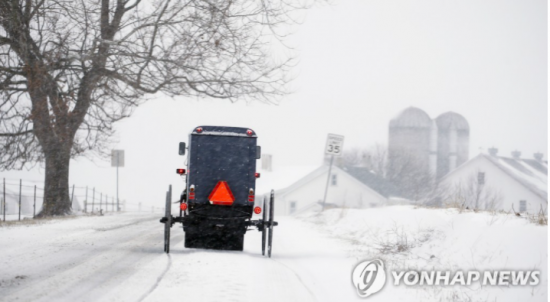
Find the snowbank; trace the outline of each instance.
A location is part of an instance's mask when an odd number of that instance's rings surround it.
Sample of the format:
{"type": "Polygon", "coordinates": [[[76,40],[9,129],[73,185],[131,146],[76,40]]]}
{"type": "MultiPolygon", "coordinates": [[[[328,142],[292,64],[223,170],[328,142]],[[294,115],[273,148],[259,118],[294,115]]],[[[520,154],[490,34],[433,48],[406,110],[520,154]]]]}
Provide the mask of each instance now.
{"type": "Polygon", "coordinates": [[[460,213],[454,209],[440,209],[418,208],[411,206],[391,206],[382,208],[360,209],[334,209],[319,213],[306,213],[297,217],[313,224],[325,232],[350,243],[349,254],[359,260],[382,258],[389,270],[445,270],[449,271],[490,270],[539,270],[541,274],[541,283],[536,286],[498,287],[494,286],[458,286],[436,287],[432,286],[396,287],[388,283],[383,291],[369,298],[387,299],[391,297],[417,300],[448,301],[547,301],[548,271],[547,226],[540,226],[509,214],[499,214],[464,212],[460,213]]]}

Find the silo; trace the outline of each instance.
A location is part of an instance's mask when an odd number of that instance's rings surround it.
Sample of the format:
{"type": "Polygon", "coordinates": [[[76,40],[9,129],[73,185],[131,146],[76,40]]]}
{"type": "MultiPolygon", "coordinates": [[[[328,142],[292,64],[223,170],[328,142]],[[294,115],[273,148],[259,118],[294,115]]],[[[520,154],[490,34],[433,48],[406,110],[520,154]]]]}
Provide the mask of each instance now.
{"type": "Polygon", "coordinates": [[[454,112],[446,112],[436,118],[436,123],[438,128],[437,169],[437,178],[439,179],[468,160],[469,156],[469,125],[466,119],[461,115],[454,112]]]}
{"type": "Polygon", "coordinates": [[[397,171],[404,164],[411,164],[400,162],[402,160],[408,161],[413,160],[415,165],[425,172],[430,172],[430,150],[434,148],[430,143],[432,136],[435,137],[433,125],[432,121],[428,114],[419,108],[409,107],[398,114],[395,118],[390,121],[389,126],[388,156],[390,173],[397,171]]]}

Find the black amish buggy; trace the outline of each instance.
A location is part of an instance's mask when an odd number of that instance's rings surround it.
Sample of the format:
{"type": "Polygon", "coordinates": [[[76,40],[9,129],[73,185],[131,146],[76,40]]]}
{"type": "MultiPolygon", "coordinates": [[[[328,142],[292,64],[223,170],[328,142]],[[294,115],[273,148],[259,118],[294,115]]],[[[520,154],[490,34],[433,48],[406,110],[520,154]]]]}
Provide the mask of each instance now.
{"type": "Polygon", "coordinates": [[[274,191],[271,192],[268,206],[264,197],[262,206],[255,206],[255,183],[260,174],[256,172],[256,159],[260,159],[261,149],[257,144],[257,134],[252,130],[247,128],[212,126],[198,126],[190,133],[188,148],[184,142],[179,144],[179,155],[185,155],[187,149],[187,169],[177,169],[177,174],[186,175],[186,186],[178,202],[180,205],[179,216],[174,217],[171,213],[171,185],[166,197],[166,215],[159,221],[165,224],[165,252],[170,253],[170,228],[176,223],[182,223],[185,234],[185,248],[197,248],[242,251],[245,232],[255,227],[262,232],[262,254],[265,255],[266,241],[266,233],[269,232],[267,240],[268,257],[271,257],[273,227],[278,224],[273,220],[274,212],[274,191]],[[252,220],[252,213],[263,213],[262,219],[252,220]],[[269,210],[269,219],[265,218],[269,210]]]}

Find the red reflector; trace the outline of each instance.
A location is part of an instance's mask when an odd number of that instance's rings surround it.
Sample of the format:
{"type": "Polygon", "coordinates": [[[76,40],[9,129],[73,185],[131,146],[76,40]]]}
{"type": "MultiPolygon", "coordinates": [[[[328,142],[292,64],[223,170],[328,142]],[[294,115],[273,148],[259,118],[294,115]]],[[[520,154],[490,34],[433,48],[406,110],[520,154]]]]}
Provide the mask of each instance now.
{"type": "Polygon", "coordinates": [[[185,175],[185,169],[177,169],[177,174],[183,175],[184,173],[185,175]]]}
{"type": "Polygon", "coordinates": [[[200,127],[198,127],[197,129],[196,127],[196,132],[199,133],[200,133],[204,130],[200,127]]]}
{"type": "Polygon", "coordinates": [[[219,181],[216,185],[215,187],[208,198],[211,204],[222,205],[232,205],[235,199],[233,194],[230,189],[226,181],[219,181]]]}
{"type": "Polygon", "coordinates": [[[185,211],[187,208],[187,204],[185,203],[181,203],[180,205],[180,209],[183,211],[185,211]]]}
{"type": "Polygon", "coordinates": [[[260,173],[257,173],[256,171],[255,176],[256,178],[260,178],[260,173]]]}
{"type": "Polygon", "coordinates": [[[248,198],[249,203],[250,202],[254,202],[254,198],[255,199],[254,195],[249,195],[248,198]]]}
{"type": "Polygon", "coordinates": [[[254,210],[255,215],[256,214],[260,214],[262,210],[260,207],[255,207],[254,210]]]}
{"type": "Polygon", "coordinates": [[[190,191],[189,196],[190,201],[191,199],[195,199],[195,193],[193,192],[191,192],[190,191]]]}
{"type": "Polygon", "coordinates": [[[246,130],[248,131],[246,132],[248,136],[252,136],[253,132],[253,131],[249,129],[250,130],[246,130]]]}

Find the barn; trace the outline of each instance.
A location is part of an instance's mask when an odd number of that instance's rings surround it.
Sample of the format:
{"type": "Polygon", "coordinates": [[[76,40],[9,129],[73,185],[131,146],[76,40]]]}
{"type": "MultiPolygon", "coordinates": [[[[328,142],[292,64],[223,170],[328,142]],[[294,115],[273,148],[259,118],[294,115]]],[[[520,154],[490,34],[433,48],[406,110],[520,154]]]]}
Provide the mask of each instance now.
{"type": "Polygon", "coordinates": [[[449,192],[455,192],[458,187],[465,195],[471,190],[475,198],[466,201],[470,207],[476,208],[476,198],[478,203],[477,208],[493,207],[500,210],[533,213],[537,213],[542,210],[546,212],[548,207],[547,190],[547,162],[543,160],[543,154],[536,153],[532,159],[522,158],[520,151],[513,151],[511,157],[499,156],[497,148],[491,148],[488,154],[482,153],[453,170],[441,179],[440,187],[449,192]],[[481,200],[488,197],[493,204],[484,204],[488,201],[481,200]]]}

